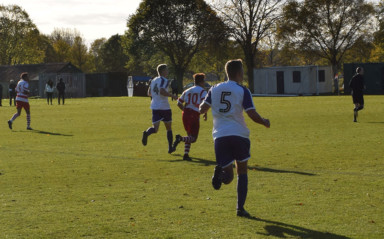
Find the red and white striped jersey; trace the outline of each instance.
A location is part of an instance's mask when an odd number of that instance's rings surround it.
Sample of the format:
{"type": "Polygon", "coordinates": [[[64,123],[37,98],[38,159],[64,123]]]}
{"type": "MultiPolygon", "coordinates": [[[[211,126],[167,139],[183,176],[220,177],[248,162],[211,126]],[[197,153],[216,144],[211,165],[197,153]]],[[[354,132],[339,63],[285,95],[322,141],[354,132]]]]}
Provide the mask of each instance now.
{"type": "Polygon", "coordinates": [[[22,79],[21,78],[16,87],[17,96],[16,97],[16,101],[28,102],[28,94],[24,94],[27,92],[29,93],[29,83],[26,81],[22,79]]]}
{"type": "Polygon", "coordinates": [[[179,103],[184,104],[185,102],[185,108],[188,108],[193,110],[199,112],[199,106],[204,99],[207,94],[206,90],[200,86],[194,86],[184,91],[178,100],[179,103]]]}

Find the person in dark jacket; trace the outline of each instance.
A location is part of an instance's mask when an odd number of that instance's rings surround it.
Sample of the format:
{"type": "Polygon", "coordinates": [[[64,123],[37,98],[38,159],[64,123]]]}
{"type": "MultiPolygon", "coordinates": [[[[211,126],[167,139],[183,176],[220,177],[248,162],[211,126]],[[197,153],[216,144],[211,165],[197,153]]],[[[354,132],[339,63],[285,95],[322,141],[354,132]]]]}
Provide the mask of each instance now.
{"type": "Polygon", "coordinates": [[[59,82],[56,87],[58,91],[58,103],[60,106],[60,98],[62,98],[62,103],[64,106],[65,98],[65,83],[64,83],[62,78],[60,78],[59,82]]]}
{"type": "Polygon", "coordinates": [[[357,67],[356,72],[356,73],[352,78],[349,84],[349,86],[352,90],[352,94],[353,104],[355,105],[354,112],[354,122],[357,122],[358,112],[364,108],[364,99],[363,92],[365,88],[364,77],[363,78],[364,73],[364,69],[362,67],[357,67]]]}
{"type": "Polygon", "coordinates": [[[14,80],[10,80],[9,89],[9,94],[10,106],[12,106],[12,98],[13,100],[14,106],[16,106],[16,82],[15,84],[14,80]]]}

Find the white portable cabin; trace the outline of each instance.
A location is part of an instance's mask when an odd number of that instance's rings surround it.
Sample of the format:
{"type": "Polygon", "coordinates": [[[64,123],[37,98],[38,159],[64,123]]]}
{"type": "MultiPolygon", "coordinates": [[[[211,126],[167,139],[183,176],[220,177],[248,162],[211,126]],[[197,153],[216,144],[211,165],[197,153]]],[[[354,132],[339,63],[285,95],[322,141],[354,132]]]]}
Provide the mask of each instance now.
{"type": "Polygon", "coordinates": [[[272,67],[268,68],[254,69],[254,93],[262,95],[284,94],[289,95],[315,95],[327,93],[331,93],[333,89],[333,83],[332,70],[330,66],[286,66],[284,67],[272,67]]]}

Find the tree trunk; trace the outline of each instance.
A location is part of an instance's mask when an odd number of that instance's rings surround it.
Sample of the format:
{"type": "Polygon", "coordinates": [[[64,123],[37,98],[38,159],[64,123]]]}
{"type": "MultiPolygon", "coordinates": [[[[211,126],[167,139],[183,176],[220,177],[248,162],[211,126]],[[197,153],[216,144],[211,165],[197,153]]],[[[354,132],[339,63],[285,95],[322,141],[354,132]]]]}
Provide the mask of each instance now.
{"type": "Polygon", "coordinates": [[[183,78],[185,70],[183,67],[177,66],[175,65],[174,67],[175,71],[175,75],[178,88],[178,92],[181,93],[183,92],[183,78]]]}
{"type": "Polygon", "coordinates": [[[254,57],[251,51],[244,52],[245,54],[246,61],[245,63],[247,67],[248,86],[248,87],[252,94],[253,92],[254,94],[254,70],[253,72],[254,64],[254,57]]]}

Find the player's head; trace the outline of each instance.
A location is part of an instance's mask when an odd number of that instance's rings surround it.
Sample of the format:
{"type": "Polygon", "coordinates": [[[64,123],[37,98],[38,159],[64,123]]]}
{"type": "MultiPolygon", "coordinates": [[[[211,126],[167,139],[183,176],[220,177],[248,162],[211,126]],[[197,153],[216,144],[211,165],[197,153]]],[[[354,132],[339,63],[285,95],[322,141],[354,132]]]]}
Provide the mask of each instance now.
{"type": "Polygon", "coordinates": [[[29,79],[28,74],[27,72],[23,72],[22,74],[21,72],[20,78],[26,81],[30,80],[29,79]]]}
{"type": "Polygon", "coordinates": [[[205,74],[203,73],[197,73],[193,75],[194,83],[196,85],[198,85],[204,87],[205,79],[205,74]]]}
{"type": "Polygon", "coordinates": [[[362,74],[360,75],[364,74],[364,69],[361,67],[357,67],[356,69],[356,73],[358,74],[362,74]]]}
{"type": "Polygon", "coordinates": [[[164,76],[165,78],[168,74],[168,69],[166,64],[161,64],[157,66],[157,71],[159,76],[164,76]]]}
{"type": "Polygon", "coordinates": [[[243,66],[242,61],[241,59],[237,59],[235,60],[231,60],[226,63],[225,68],[225,69],[228,79],[235,81],[240,82],[243,80],[243,66]]]}
{"type": "Polygon", "coordinates": [[[61,78],[60,77],[59,82],[63,82],[63,79],[61,78]]]}

